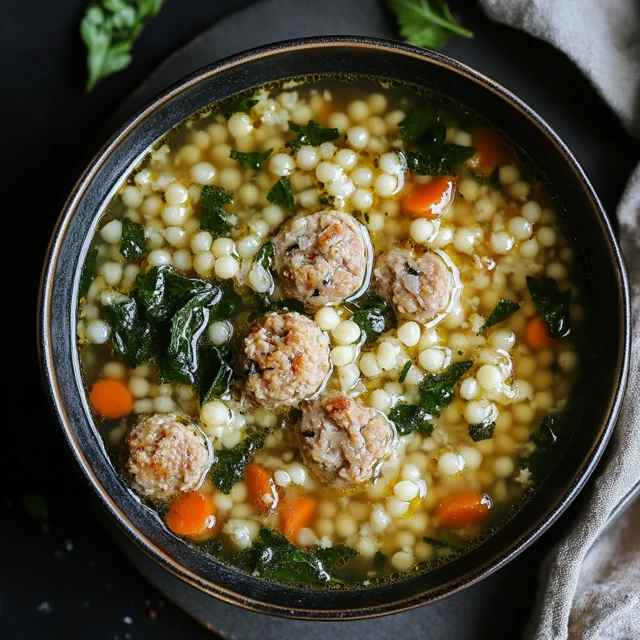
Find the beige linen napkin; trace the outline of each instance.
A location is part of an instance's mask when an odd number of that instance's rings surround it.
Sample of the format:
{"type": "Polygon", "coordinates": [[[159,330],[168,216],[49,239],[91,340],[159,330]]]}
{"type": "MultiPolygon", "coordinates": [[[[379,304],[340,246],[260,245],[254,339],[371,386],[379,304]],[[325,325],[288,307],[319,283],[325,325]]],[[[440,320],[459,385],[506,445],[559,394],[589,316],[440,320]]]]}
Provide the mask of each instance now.
{"type": "MultiPolygon", "coordinates": [[[[536,608],[528,626],[527,635],[539,639],[640,639],[640,497],[637,493],[640,481],[640,169],[639,165],[632,174],[616,213],[620,224],[620,237],[632,291],[632,342],[630,378],[621,413],[611,442],[589,488],[583,510],[566,535],[552,550],[541,568],[536,608]],[[611,522],[612,516],[629,502],[631,506],[611,522]]],[[[479,0],[489,17],[544,39],[563,51],[580,68],[619,117],[630,134],[640,137],[640,0],[479,0]]]]}

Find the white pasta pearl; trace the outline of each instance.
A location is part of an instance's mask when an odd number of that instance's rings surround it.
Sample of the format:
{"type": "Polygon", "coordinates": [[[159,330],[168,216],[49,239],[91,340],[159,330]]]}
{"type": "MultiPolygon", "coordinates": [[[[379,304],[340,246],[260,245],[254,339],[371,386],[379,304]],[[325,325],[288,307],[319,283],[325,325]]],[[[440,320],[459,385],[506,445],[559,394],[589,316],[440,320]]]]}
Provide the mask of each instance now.
{"type": "Polygon", "coordinates": [[[368,104],[362,100],[354,100],[347,106],[347,113],[350,118],[355,122],[362,122],[368,117],[370,112],[368,104]]]}
{"type": "Polygon", "coordinates": [[[380,389],[375,389],[371,395],[370,401],[373,408],[386,413],[391,409],[393,399],[391,395],[384,390],[380,389]]]}
{"type": "Polygon", "coordinates": [[[296,160],[298,165],[301,169],[309,171],[315,168],[320,159],[320,156],[317,148],[309,145],[303,145],[298,151],[296,155],[296,160]]]}
{"type": "Polygon", "coordinates": [[[260,196],[260,192],[258,188],[255,184],[249,183],[245,183],[238,189],[237,194],[238,200],[245,205],[250,206],[256,205],[258,201],[260,196]]]}
{"type": "Polygon", "coordinates": [[[110,328],[107,323],[99,319],[95,319],[87,324],[85,334],[90,343],[95,344],[104,344],[108,339],[110,335],[110,328]]]}
{"type": "Polygon", "coordinates": [[[203,185],[210,185],[214,183],[216,172],[215,167],[208,162],[198,162],[191,167],[190,176],[193,182],[203,185]]]}
{"type": "Polygon", "coordinates": [[[497,389],[502,384],[502,376],[499,368],[494,365],[488,364],[483,364],[476,374],[478,382],[483,389],[489,391],[497,389]]]}
{"type": "Polygon", "coordinates": [[[384,173],[375,178],[374,189],[379,196],[388,197],[394,194],[398,185],[396,176],[384,173]]]}
{"type": "Polygon", "coordinates": [[[477,424],[481,423],[486,419],[494,419],[497,415],[497,408],[492,404],[485,400],[475,400],[470,402],[469,402],[465,410],[465,419],[470,424],[477,424]]]}
{"type": "Polygon", "coordinates": [[[496,476],[500,478],[505,478],[509,476],[513,473],[515,467],[514,462],[512,459],[506,456],[502,456],[495,459],[493,465],[493,470],[496,476]]]}
{"type": "Polygon", "coordinates": [[[347,391],[353,387],[356,384],[360,377],[360,371],[357,365],[353,364],[349,364],[340,368],[338,374],[342,390],[347,391]]]}
{"type": "Polygon", "coordinates": [[[323,183],[330,183],[337,179],[342,174],[342,169],[337,165],[331,162],[323,161],[316,168],[316,178],[323,183]]]}
{"type": "Polygon", "coordinates": [[[530,189],[530,185],[526,182],[522,181],[518,181],[509,186],[509,192],[512,197],[518,199],[525,199],[529,195],[530,189]]]}
{"type": "Polygon", "coordinates": [[[249,235],[244,238],[237,243],[236,248],[239,255],[244,258],[250,258],[254,256],[257,252],[260,247],[261,243],[258,237],[253,235],[249,235]]]}
{"type": "Polygon", "coordinates": [[[534,201],[529,201],[523,205],[521,211],[523,217],[529,222],[533,224],[537,222],[540,218],[541,214],[541,208],[540,204],[534,201]]]}
{"type": "Polygon", "coordinates": [[[441,248],[446,246],[452,242],[454,237],[454,232],[453,228],[449,227],[441,227],[432,242],[434,246],[441,248]]]}
{"type": "Polygon", "coordinates": [[[529,381],[521,379],[516,380],[516,387],[518,392],[517,396],[519,400],[528,399],[533,399],[534,393],[533,387],[529,381]]]}
{"type": "Polygon", "coordinates": [[[360,359],[358,365],[363,375],[367,377],[374,377],[379,375],[382,371],[379,365],[375,354],[371,352],[363,353],[360,359]]]}
{"type": "Polygon", "coordinates": [[[269,226],[274,227],[281,223],[285,216],[284,210],[280,206],[273,204],[271,204],[264,207],[262,213],[264,220],[269,226]]]}
{"type": "Polygon", "coordinates": [[[381,369],[385,371],[389,370],[395,367],[396,357],[396,349],[390,342],[384,341],[379,344],[376,354],[377,361],[381,369]]]}
{"type": "Polygon", "coordinates": [[[408,347],[412,347],[419,343],[421,335],[420,326],[415,321],[410,321],[402,324],[398,329],[397,335],[400,341],[408,347]]]}
{"type": "Polygon", "coordinates": [[[456,452],[448,451],[441,456],[438,461],[438,469],[443,475],[453,476],[464,470],[466,462],[463,456],[456,452]]]}
{"type": "Polygon", "coordinates": [[[216,345],[220,345],[223,344],[229,340],[233,332],[233,327],[229,321],[219,321],[211,324],[208,329],[209,341],[216,345]]]}
{"type": "Polygon", "coordinates": [[[519,170],[515,167],[511,165],[506,165],[499,168],[499,178],[502,185],[510,185],[514,183],[518,180],[519,176],[519,170]]]}
{"type": "Polygon", "coordinates": [[[248,279],[249,283],[254,290],[259,293],[265,293],[271,288],[272,284],[270,276],[262,269],[252,269],[248,275],[248,279]]]}
{"type": "Polygon", "coordinates": [[[353,126],[347,130],[346,134],[349,145],[355,149],[363,149],[367,146],[370,137],[367,128],[363,126],[353,126]]]}
{"type": "Polygon", "coordinates": [[[151,171],[148,169],[143,169],[136,173],[134,180],[138,186],[145,186],[150,184],[151,180],[151,171]]]}
{"type": "Polygon", "coordinates": [[[391,520],[389,515],[382,506],[376,505],[373,509],[369,520],[374,531],[379,533],[383,531],[390,524],[391,520]]]}
{"type": "Polygon", "coordinates": [[[357,167],[352,171],[350,175],[352,180],[357,187],[366,187],[372,184],[373,178],[373,174],[372,170],[368,167],[357,167]]]}
{"type": "Polygon", "coordinates": [[[478,396],[479,390],[479,386],[477,381],[475,377],[470,376],[463,380],[460,386],[460,395],[463,399],[468,400],[472,400],[478,396]]]}
{"type": "Polygon", "coordinates": [[[358,525],[355,519],[346,511],[342,511],[337,516],[335,520],[336,530],[339,536],[346,539],[358,532],[358,525]]]}
{"type": "Polygon", "coordinates": [[[179,226],[183,224],[186,219],[187,213],[186,207],[178,205],[170,205],[165,206],[162,212],[162,218],[167,226],[179,226]]]}
{"type": "Polygon", "coordinates": [[[163,249],[157,249],[150,252],[147,258],[148,262],[153,266],[167,266],[171,264],[171,254],[167,251],[163,249]]]}
{"type": "Polygon", "coordinates": [[[347,115],[343,113],[338,112],[334,112],[329,115],[327,123],[329,127],[333,128],[337,128],[341,134],[345,132],[349,126],[350,121],[347,115]]]}
{"type": "Polygon", "coordinates": [[[332,158],[335,153],[337,148],[333,143],[329,142],[325,142],[320,145],[319,150],[320,155],[322,159],[328,160],[332,158]]]}
{"type": "Polygon", "coordinates": [[[336,154],[334,159],[337,164],[346,170],[352,169],[355,165],[357,160],[357,154],[353,150],[346,148],[339,150],[336,154]]]}
{"type": "Polygon", "coordinates": [[[441,348],[430,348],[422,351],[419,355],[419,363],[424,369],[430,372],[437,372],[442,370],[446,364],[447,358],[447,352],[441,348]]]}
{"type": "Polygon", "coordinates": [[[402,468],[401,472],[401,476],[403,480],[410,480],[416,482],[420,480],[422,476],[420,470],[416,465],[412,464],[405,464],[402,468]]]}
{"type": "Polygon", "coordinates": [[[122,225],[121,221],[117,220],[112,220],[105,225],[100,231],[100,235],[107,243],[111,244],[115,244],[119,243],[121,238],[122,232],[122,225]]]}
{"type": "Polygon", "coordinates": [[[466,201],[470,202],[474,202],[478,199],[480,190],[479,186],[475,180],[467,178],[461,181],[458,188],[458,192],[466,201]]]}
{"type": "Polygon", "coordinates": [[[538,254],[539,248],[537,240],[533,238],[522,243],[519,248],[521,256],[528,259],[532,259],[538,254]]]}
{"type": "Polygon", "coordinates": [[[361,188],[356,189],[351,197],[351,203],[353,207],[361,211],[365,210],[372,206],[373,202],[373,197],[370,191],[367,190],[367,189],[361,188]]]}
{"type": "Polygon", "coordinates": [[[224,279],[228,279],[234,277],[238,271],[239,265],[236,259],[232,256],[224,256],[218,258],[215,262],[214,272],[217,277],[224,279]]]}
{"type": "Polygon", "coordinates": [[[359,340],[361,335],[361,331],[359,326],[351,320],[346,320],[339,323],[332,331],[332,337],[338,344],[347,345],[352,344],[359,340]]]}
{"type": "Polygon", "coordinates": [[[150,386],[149,382],[146,378],[139,376],[133,376],[129,379],[128,386],[130,391],[135,398],[143,398],[148,395],[150,386]]]}
{"type": "Polygon", "coordinates": [[[496,348],[508,351],[515,345],[516,338],[514,333],[507,329],[498,329],[491,334],[489,338],[490,344],[496,348]]]}
{"type": "Polygon", "coordinates": [[[367,99],[367,101],[371,114],[382,114],[386,110],[387,106],[387,100],[385,96],[380,93],[375,94],[371,94],[367,99]]]}
{"type": "Polygon", "coordinates": [[[291,479],[288,473],[281,469],[279,469],[274,472],[274,481],[276,485],[284,488],[290,485],[291,479]]]}
{"type": "Polygon", "coordinates": [[[402,164],[399,157],[397,153],[393,152],[390,152],[380,155],[379,166],[382,171],[389,174],[396,174],[402,172],[403,168],[402,164]]]}
{"type": "Polygon", "coordinates": [[[458,450],[459,454],[463,456],[465,463],[466,468],[471,470],[475,470],[479,468],[482,463],[483,457],[481,452],[477,448],[469,446],[461,446],[458,450]]]}
{"type": "Polygon", "coordinates": [[[331,331],[337,327],[340,323],[340,315],[331,307],[321,307],[316,313],[314,317],[315,321],[322,330],[327,331],[331,331]]]}
{"type": "Polygon", "coordinates": [[[228,122],[228,129],[231,135],[236,138],[243,138],[250,134],[253,130],[253,125],[251,117],[247,114],[238,111],[231,116],[228,122]]]}
{"type": "Polygon", "coordinates": [[[558,357],[558,365],[564,370],[562,371],[570,372],[574,370],[578,364],[578,357],[576,353],[571,351],[565,351],[560,353],[558,357]]]}
{"type": "Polygon", "coordinates": [[[253,219],[249,224],[249,228],[257,235],[261,237],[266,236],[269,232],[269,226],[265,220],[259,219],[253,219]]]}
{"type": "Polygon", "coordinates": [[[384,228],[385,224],[385,216],[381,213],[373,213],[369,215],[369,220],[367,224],[370,231],[380,231],[384,228]]]}
{"type": "Polygon", "coordinates": [[[200,231],[193,236],[191,240],[191,248],[193,252],[197,254],[208,251],[211,249],[213,242],[213,238],[210,232],[206,231],[200,231]]]}
{"type": "Polygon", "coordinates": [[[149,218],[153,218],[159,215],[164,205],[163,201],[158,195],[152,195],[147,197],[142,205],[141,210],[145,217],[149,218]]]}
{"type": "Polygon", "coordinates": [[[458,251],[464,253],[472,253],[473,251],[475,241],[475,237],[473,233],[470,229],[462,228],[455,231],[453,242],[454,248],[458,251]]]}
{"type": "Polygon", "coordinates": [[[235,249],[235,244],[232,239],[220,237],[222,238],[216,238],[213,242],[211,249],[214,256],[218,257],[227,256],[233,253],[235,249]]]}
{"type": "Polygon", "coordinates": [[[377,545],[375,539],[369,536],[365,536],[360,538],[356,544],[356,551],[364,557],[369,558],[374,556],[377,550],[377,545]]]}
{"type": "Polygon", "coordinates": [[[492,234],[490,240],[492,249],[499,254],[506,254],[512,249],[514,245],[514,241],[513,237],[504,231],[500,231],[492,234]]]}
{"type": "Polygon", "coordinates": [[[278,176],[288,176],[295,167],[295,161],[287,153],[277,153],[270,159],[269,168],[272,173],[278,176]]]}
{"type": "Polygon", "coordinates": [[[552,262],[547,266],[546,271],[546,275],[551,278],[558,280],[562,280],[568,278],[568,271],[565,265],[561,263],[557,262],[552,262]]]}
{"type": "Polygon", "coordinates": [[[416,242],[420,244],[426,244],[433,238],[436,228],[433,222],[424,218],[419,218],[412,221],[410,227],[410,237],[416,242]]]}
{"type": "Polygon", "coordinates": [[[297,485],[301,486],[305,483],[307,476],[306,470],[301,464],[297,463],[293,463],[289,465],[287,470],[292,482],[297,485]]]}
{"type": "Polygon", "coordinates": [[[122,193],[121,197],[123,202],[127,207],[135,209],[141,205],[143,200],[143,196],[139,189],[131,185],[126,186],[122,193]]]}
{"type": "Polygon", "coordinates": [[[339,178],[327,186],[326,190],[329,195],[343,198],[347,198],[352,195],[355,190],[355,186],[353,184],[345,175],[341,175],[339,178]]]}
{"type": "Polygon", "coordinates": [[[164,232],[164,236],[167,242],[172,246],[178,248],[182,248],[186,243],[188,235],[185,229],[181,227],[171,226],[166,228],[164,232]]]}
{"type": "Polygon", "coordinates": [[[188,189],[178,181],[172,183],[166,188],[164,193],[166,202],[170,205],[177,205],[182,204],[188,200],[188,189]]]}
{"type": "Polygon", "coordinates": [[[301,192],[296,195],[296,199],[299,206],[305,208],[310,208],[316,206],[319,202],[319,193],[316,187],[312,187],[301,192]]]}
{"type": "Polygon", "coordinates": [[[524,240],[530,237],[532,230],[532,226],[530,222],[523,217],[515,217],[510,219],[507,225],[508,231],[518,240],[524,240]]]}
{"type": "Polygon", "coordinates": [[[228,407],[222,402],[218,400],[213,400],[203,405],[201,409],[201,416],[203,421],[207,427],[216,427],[226,424],[231,418],[231,413],[228,407]]]}
{"type": "Polygon", "coordinates": [[[544,247],[552,247],[556,242],[557,237],[555,231],[550,227],[540,227],[537,232],[536,237],[539,244],[544,247]]]}
{"type": "Polygon", "coordinates": [[[410,569],[415,563],[415,558],[412,551],[399,551],[394,554],[391,559],[391,563],[396,570],[400,571],[406,571],[410,569]]]}
{"type": "Polygon", "coordinates": [[[390,496],[386,501],[386,510],[390,516],[395,517],[400,517],[408,511],[409,507],[409,503],[405,501],[401,500],[395,496],[390,496]]]}
{"type": "Polygon", "coordinates": [[[355,357],[355,349],[350,345],[340,345],[333,348],[330,353],[331,361],[335,367],[340,367],[345,366],[352,363],[355,357]]]}
{"type": "Polygon", "coordinates": [[[122,278],[123,272],[123,267],[119,263],[113,262],[105,262],[101,268],[101,273],[107,285],[112,286],[117,286],[120,282],[122,278]]]}
{"type": "Polygon", "coordinates": [[[156,412],[165,413],[171,412],[175,410],[175,404],[172,398],[168,396],[158,396],[153,400],[154,408],[156,412]]]}
{"type": "Polygon", "coordinates": [[[214,268],[215,258],[212,253],[208,251],[204,251],[195,255],[193,262],[193,266],[196,272],[200,275],[205,277],[211,274],[211,272],[214,268]]]}
{"type": "Polygon", "coordinates": [[[242,182],[242,173],[237,169],[232,167],[228,167],[221,170],[219,177],[219,181],[221,186],[230,191],[236,191],[240,186],[242,182]]]}
{"type": "Polygon", "coordinates": [[[395,484],[394,489],[394,495],[403,501],[410,502],[418,496],[419,489],[416,483],[410,480],[403,480],[395,484]]]}

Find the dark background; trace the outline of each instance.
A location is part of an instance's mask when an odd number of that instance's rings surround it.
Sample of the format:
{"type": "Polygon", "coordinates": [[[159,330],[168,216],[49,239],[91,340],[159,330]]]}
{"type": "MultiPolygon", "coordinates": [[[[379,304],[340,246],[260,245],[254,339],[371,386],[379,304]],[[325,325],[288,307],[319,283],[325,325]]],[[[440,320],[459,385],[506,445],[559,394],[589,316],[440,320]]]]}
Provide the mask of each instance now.
{"type": "MultiPolygon", "coordinates": [[[[134,61],[128,69],[101,82],[91,95],[85,94],[85,50],[79,36],[79,25],[87,0],[28,1],[3,0],[0,28],[3,144],[1,212],[5,237],[13,246],[4,253],[5,328],[9,321],[12,339],[4,342],[5,376],[11,383],[3,404],[6,417],[2,424],[0,504],[0,637],[8,639],[91,638],[117,640],[148,638],[212,638],[212,634],[164,597],[130,566],[95,511],[92,497],[64,448],[60,433],[43,395],[37,356],[36,325],[39,279],[50,234],[66,198],[87,163],[101,146],[114,122],[109,117],[165,58],[224,16],[256,2],[251,0],[167,0],[159,16],[147,26],[134,48],[134,61]],[[38,515],[29,514],[27,494],[40,496],[48,509],[38,515]]],[[[443,51],[502,81],[548,120],[581,161],[608,211],[613,212],[631,168],[640,160],[640,144],[630,139],[590,85],[562,54],[543,43],[488,20],[474,1],[450,3],[460,20],[477,34],[472,43],[453,40],[443,51]],[[474,60],[474,45],[480,53],[474,60]]],[[[499,606],[501,622],[493,624],[493,637],[518,637],[532,608],[537,569],[547,549],[566,527],[573,512],[581,507],[579,499],[541,539],[512,562],[513,592],[499,606]]]]}

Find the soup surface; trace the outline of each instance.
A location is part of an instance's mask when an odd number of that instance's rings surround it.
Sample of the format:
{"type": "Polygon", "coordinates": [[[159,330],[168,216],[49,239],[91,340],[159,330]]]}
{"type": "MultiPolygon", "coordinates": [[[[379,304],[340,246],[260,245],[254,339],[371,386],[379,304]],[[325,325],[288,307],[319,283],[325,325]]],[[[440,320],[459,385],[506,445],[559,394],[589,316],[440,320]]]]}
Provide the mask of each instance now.
{"type": "Polygon", "coordinates": [[[553,458],[565,414],[576,406],[575,390],[586,330],[579,265],[557,201],[520,151],[477,114],[413,88],[365,80],[332,79],[267,87],[196,114],[162,139],[124,182],[98,222],[80,281],[77,340],[88,404],[115,464],[130,488],[172,533],[204,552],[264,579],[335,588],[350,584],[367,585],[437,566],[474,547],[510,519],[533,492],[553,458]]]}

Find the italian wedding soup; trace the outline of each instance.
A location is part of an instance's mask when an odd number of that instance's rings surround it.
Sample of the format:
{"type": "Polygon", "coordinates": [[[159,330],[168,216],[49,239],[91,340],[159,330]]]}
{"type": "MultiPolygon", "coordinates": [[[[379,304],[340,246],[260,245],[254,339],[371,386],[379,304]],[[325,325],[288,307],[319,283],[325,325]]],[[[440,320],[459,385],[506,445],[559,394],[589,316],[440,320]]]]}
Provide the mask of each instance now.
{"type": "Polygon", "coordinates": [[[153,509],[167,530],[201,552],[263,579],[321,588],[375,585],[442,565],[475,548],[518,513],[548,471],[576,407],[580,366],[586,342],[585,299],[579,260],[557,198],[525,154],[484,119],[465,108],[412,87],[360,78],[326,78],[274,84],[202,110],[160,139],[125,181],[98,221],[80,278],[77,341],[88,405],[116,468],[143,508],[153,509]]]}

